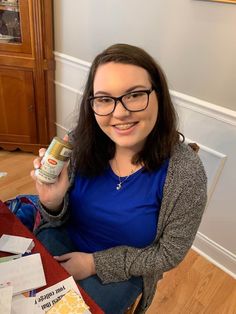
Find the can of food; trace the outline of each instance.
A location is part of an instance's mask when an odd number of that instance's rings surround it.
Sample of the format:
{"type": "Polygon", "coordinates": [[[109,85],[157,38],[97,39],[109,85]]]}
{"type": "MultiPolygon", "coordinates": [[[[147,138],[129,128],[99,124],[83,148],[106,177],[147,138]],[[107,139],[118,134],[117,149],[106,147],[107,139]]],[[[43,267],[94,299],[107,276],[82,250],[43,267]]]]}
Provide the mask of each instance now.
{"type": "Polygon", "coordinates": [[[65,163],[70,157],[72,150],[72,145],[68,142],[63,140],[58,137],[54,137],[47,150],[46,151],[44,156],[42,160],[42,164],[39,169],[36,170],[36,175],[37,179],[44,183],[46,183],[50,184],[56,182],[58,176],[62,170],[65,163]]]}

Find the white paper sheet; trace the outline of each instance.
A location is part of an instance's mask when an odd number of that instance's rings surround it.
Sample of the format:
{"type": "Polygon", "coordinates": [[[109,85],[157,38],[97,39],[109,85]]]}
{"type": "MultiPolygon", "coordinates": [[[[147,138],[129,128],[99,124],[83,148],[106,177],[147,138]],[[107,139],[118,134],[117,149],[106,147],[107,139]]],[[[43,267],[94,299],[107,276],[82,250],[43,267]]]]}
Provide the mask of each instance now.
{"type": "Polygon", "coordinates": [[[8,284],[4,285],[3,283],[2,287],[3,285],[2,289],[0,286],[0,314],[11,314],[11,307],[13,291],[13,287],[10,285],[8,284]]]}
{"type": "Polygon", "coordinates": [[[35,297],[29,297],[17,299],[16,300],[14,296],[12,303],[12,305],[11,314],[39,314],[38,309],[35,304],[35,297]]]}
{"type": "Polygon", "coordinates": [[[19,236],[16,236],[3,234],[0,239],[0,251],[1,251],[18,254],[23,254],[27,251],[32,251],[30,250],[34,247],[34,243],[32,239],[19,236]]]}
{"type": "Polygon", "coordinates": [[[17,259],[2,263],[0,263],[0,284],[4,282],[11,281],[13,288],[13,295],[18,294],[27,291],[35,289],[46,285],[46,281],[40,254],[38,253],[22,257],[17,259]]]}

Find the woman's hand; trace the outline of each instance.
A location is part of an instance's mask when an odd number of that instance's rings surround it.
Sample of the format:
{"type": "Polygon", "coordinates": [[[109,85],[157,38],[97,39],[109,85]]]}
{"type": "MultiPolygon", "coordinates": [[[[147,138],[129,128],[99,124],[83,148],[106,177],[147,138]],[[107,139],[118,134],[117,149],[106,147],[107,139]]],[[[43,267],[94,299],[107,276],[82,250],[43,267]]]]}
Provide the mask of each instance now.
{"type": "MultiPolygon", "coordinates": [[[[34,170],[31,171],[31,177],[35,180],[37,192],[38,192],[39,198],[41,202],[44,206],[50,210],[55,211],[59,210],[62,204],[65,194],[69,187],[69,181],[67,169],[68,167],[68,163],[66,163],[56,182],[51,184],[42,183],[42,182],[38,180],[36,175],[35,174],[35,170],[39,169],[41,165],[41,163],[46,151],[46,149],[42,148],[39,151],[39,157],[36,158],[33,162],[34,170]]],[[[64,140],[68,139],[68,135],[67,138],[65,136],[64,140]]]]}
{"type": "Polygon", "coordinates": [[[92,275],[96,274],[94,261],[93,254],[86,253],[80,252],[73,252],[71,253],[66,254],[59,256],[54,256],[54,257],[57,261],[61,263],[61,264],[69,274],[73,276],[75,280],[81,280],[86,278],[92,275]]]}

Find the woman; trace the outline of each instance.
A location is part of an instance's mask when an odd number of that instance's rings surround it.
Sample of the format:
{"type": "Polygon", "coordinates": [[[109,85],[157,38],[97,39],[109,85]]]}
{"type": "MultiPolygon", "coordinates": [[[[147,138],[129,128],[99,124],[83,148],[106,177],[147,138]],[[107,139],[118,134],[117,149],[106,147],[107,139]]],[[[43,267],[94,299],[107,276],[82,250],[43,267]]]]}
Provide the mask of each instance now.
{"type": "MultiPolygon", "coordinates": [[[[177,129],[175,112],[172,104],[164,74],[159,66],[145,51],[137,47],[124,44],[118,44],[110,47],[97,56],[92,64],[81,102],[79,120],[69,139],[74,147],[70,165],[64,168],[57,182],[49,185],[40,183],[33,170],[32,175],[36,182],[43,221],[36,232],[37,236],[62,265],[107,313],[124,313],[142,291],[142,298],[136,313],[144,313],[152,302],[158,280],[162,278],[163,273],[176,266],[184,257],[191,246],[199,226],[206,202],[206,176],[201,162],[198,156],[189,146],[185,145],[177,129]]],[[[34,168],[38,167],[45,150],[40,150],[41,157],[34,161],[34,168]]]]}

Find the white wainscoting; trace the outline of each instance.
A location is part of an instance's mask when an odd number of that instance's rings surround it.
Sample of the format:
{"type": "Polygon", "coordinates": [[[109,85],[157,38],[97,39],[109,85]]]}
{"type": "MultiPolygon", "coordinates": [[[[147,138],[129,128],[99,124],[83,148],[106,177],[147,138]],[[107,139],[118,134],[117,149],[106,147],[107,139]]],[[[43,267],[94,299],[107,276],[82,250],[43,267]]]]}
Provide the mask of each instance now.
{"type": "Polygon", "coordinates": [[[75,125],[78,114],[79,99],[82,93],[90,65],[90,63],[83,61],[67,55],[61,53],[55,52],[56,68],[56,75],[55,79],[56,89],[56,117],[57,135],[63,137],[66,131],[73,128],[74,124],[75,125]]]}
{"type": "MultiPolygon", "coordinates": [[[[236,199],[236,195],[234,187],[236,180],[236,112],[230,110],[175,91],[170,91],[172,99],[179,116],[179,130],[184,133],[187,142],[197,142],[200,147],[199,155],[205,167],[208,178],[208,204],[201,224],[193,246],[193,249],[232,276],[236,279],[236,212],[235,208],[236,199]]],[[[90,67],[90,63],[84,61],[55,51],[56,65],[56,93],[57,113],[56,122],[58,135],[63,136],[67,130],[71,129],[75,125],[78,114],[79,99],[82,94],[84,86],[88,73],[90,67]]]]}

